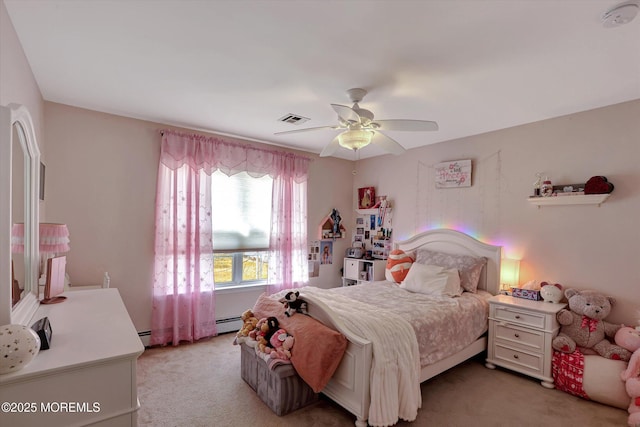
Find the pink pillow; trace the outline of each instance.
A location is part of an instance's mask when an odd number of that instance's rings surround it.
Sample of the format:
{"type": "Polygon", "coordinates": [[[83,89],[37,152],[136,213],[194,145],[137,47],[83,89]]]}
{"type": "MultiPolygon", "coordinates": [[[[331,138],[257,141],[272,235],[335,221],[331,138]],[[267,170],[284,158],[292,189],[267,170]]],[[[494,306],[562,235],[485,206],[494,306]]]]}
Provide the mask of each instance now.
{"type": "Polygon", "coordinates": [[[265,317],[273,316],[277,318],[280,326],[293,336],[295,341],[292,351],[291,361],[299,376],[317,393],[322,390],[333,375],[343,356],[347,346],[347,339],[340,333],[324,325],[312,317],[298,313],[290,317],[285,316],[283,303],[262,293],[253,307],[253,314],[259,319],[265,317]]]}

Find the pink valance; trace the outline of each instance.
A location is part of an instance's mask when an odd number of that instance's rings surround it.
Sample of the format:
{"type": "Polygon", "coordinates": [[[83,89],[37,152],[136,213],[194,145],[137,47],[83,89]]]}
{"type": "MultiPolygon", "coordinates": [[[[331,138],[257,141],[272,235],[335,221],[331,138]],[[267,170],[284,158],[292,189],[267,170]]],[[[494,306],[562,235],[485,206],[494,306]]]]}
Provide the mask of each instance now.
{"type": "Polygon", "coordinates": [[[172,170],[177,170],[185,164],[195,170],[201,169],[208,174],[218,170],[230,176],[243,171],[256,178],[268,175],[274,178],[282,176],[291,177],[298,183],[307,181],[308,175],[308,169],[311,159],[306,157],[281,151],[260,148],[241,143],[226,141],[219,138],[194,134],[188,134],[170,130],[163,130],[160,162],[172,170]]]}

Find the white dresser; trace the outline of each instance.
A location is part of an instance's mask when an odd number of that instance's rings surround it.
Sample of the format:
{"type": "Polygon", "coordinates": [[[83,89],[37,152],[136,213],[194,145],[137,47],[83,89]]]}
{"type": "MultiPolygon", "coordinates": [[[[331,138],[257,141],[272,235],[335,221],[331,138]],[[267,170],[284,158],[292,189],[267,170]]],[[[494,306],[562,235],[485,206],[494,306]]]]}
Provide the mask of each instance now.
{"type": "Polygon", "coordinates": [[[66,292],[67,299],[61,304],[40,305],[33,318],[31,323],[45,316],[49,318],[53,332],[50,349],[41,351],[25,369],[0,376],[0,402],[3,406],[0,421],[1,426],[66,426],[136,426],[139,404],[137,396],[136,371],[136,361],[144,349],[117,289],[116,288],[66,292]]]}
{"type": "Polygon", "coordinates": [[[567,305],[539,301],[535,301],[503,295],[498,295],[490,298],[489,335],[488,351],[486,367],[493,369],[497,365],[540,379],[542,385],[548,388],[554,388],[552,374],[552,340],[557,334],[560,326],[556,318],[557,313],[567,305]]]}

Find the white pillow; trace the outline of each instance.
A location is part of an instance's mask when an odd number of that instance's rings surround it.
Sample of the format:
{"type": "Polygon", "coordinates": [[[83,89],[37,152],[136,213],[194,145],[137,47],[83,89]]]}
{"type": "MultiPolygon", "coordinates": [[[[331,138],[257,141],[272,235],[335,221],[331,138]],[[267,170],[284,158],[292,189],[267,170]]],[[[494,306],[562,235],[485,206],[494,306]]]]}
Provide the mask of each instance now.
{"type": "Polygon", "coordinates": [[[413,263],[405,279],[400,285],[400,287],[412,292],[436,296],[443,296],[452,297],[461,295],[462,289],[460,285],[460,276],[458,270],[453,268],[449,269],[439,266],[413,263]]]}

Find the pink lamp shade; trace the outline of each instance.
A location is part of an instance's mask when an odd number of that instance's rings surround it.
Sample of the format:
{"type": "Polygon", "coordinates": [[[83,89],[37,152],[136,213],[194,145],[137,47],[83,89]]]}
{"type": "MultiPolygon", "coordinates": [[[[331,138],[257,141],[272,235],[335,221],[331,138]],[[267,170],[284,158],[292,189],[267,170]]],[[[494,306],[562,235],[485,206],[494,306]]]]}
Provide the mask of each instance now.
{"type": "Polygon", "coordinates": [[[24,253],[24,223],[17,223],[13,224],[11,234],[11,253],[24,253]]]}
{"type": "Polygon", "coordinates": [[[52,254],[68,252],[70,249],[69,242],[70,244],[68,228],[67,228],[66,224],[46,223],[39,223],[39,249],[40,253],[45,253],[52,254]]]}

